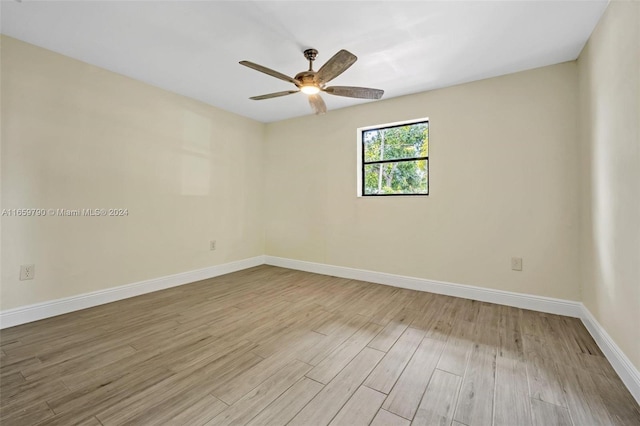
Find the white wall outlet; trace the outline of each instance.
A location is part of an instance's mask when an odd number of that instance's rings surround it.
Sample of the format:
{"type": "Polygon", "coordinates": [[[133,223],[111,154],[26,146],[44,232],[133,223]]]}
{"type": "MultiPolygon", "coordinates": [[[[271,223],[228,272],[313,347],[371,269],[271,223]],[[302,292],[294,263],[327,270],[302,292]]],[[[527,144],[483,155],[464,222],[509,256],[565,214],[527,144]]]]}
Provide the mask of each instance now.
{"type": "Polygon", "coordinates": [[[511,269],[515,271],[522,271],[522,259],[523,258],[513,257],[511,259],[511,269]]]}
{"type": "Polygon", "coordinates": [[[216,250],[216,242],[215,240],[211,240],[210,243],[210,249],[211,251],[216,250]]]}
{"type": "Polygon", "coordinates": [[[30,280],[34,279],[35,273],[35,265],[31,264],[32,265],[21,265],[20,270],[20,280],[30,280]]]}

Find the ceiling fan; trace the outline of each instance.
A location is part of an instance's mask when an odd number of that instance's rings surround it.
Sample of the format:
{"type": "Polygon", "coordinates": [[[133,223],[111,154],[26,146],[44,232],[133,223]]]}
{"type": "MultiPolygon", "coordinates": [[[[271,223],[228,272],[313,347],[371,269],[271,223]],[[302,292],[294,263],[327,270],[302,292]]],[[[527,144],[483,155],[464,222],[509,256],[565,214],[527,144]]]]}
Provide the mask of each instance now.
{"type": "Polygon", "coordinates": [[[363,87],[343,86],[332,86],[326,87],[326,84],[344,72],[357,60],[356,56],[345,50],[341,50],[332,57],[317,71],[312,70],[313,62],[319,52],[315,49],[308,49],[303,52],[305,57],[309,62],[309,71],[302,71],[292,78],[284,74],[249,61],[239,61],[240,64],[280,79],[294,84],[298,89],[251,97],[252,100],[260,100],[284,96],[300,92],[308,95],[309,102],[315,114],[322,114],[326,112],[326,106],[319,92],[324,92],[334,95],[354,98],[369,99],[380,99],[384,92],[383,90],[363,87]]]}

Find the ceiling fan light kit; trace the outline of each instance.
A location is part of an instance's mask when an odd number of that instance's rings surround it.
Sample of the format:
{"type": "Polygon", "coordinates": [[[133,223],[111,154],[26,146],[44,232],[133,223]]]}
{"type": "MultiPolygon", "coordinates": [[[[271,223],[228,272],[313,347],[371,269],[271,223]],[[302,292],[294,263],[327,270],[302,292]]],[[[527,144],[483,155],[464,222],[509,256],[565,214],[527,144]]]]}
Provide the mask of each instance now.
{"type": "Polygon", "coordinates": [[[308,95],[312,95],[316,94],[320,92],[320,88],[314,85],[304,85],[300,87],[300,90],[304,93],[308,95]]]}
{"type": "Polygon", "coordinates": [[[309,62],[309,69],[299,73],[293,78],[269,68],[247,61],[240,61],[240,64],[280,79],[294,84],[298,90],[284,91],[251,97],[252,100],[261,100],[284,96],[300,92],[309,95],[309,103],[315,114],[322,114],[326,112],[326,106],[319,92],[346,97],[366,99],[380,99],[385,91],[371,88],[348,86],[333,86],[325,87],[327,83],[346,71],[358,58],[347,50],[341,50],[328,60],[317,72],[313,70],[313,62],[319,52],[315,49],[308,49],[303,52],[305,57],[309,62]]]}

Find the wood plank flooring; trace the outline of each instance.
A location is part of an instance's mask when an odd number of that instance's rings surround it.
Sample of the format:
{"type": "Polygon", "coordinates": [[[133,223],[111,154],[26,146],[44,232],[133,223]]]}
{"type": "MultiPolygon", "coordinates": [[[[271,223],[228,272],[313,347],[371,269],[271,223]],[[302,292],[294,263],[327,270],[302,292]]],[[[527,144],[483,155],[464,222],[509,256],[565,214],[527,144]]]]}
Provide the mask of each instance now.
{"type": "Polygon", "coordinates": [[[5,425],[332,425],[514,425],[640,425],[640,409],[579,320],[491,304],[266,266],[262,266],[227,275],[0,331],[0,424],[5,425]]]}

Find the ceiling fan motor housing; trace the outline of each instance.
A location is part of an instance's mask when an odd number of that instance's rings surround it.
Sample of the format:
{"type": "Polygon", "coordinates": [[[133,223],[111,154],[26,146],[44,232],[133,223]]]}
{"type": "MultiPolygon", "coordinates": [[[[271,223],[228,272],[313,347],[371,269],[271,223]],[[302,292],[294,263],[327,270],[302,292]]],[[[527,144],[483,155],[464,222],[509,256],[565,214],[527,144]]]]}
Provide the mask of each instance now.
{"type": "Polygon", "coordinates": [[[315,85],[319,85],[315,78],[316,76],[316,72],[314,71],[304,71],[299,73],[293,78],[297,81],[298,81],[300,86],[315,85]]]}

